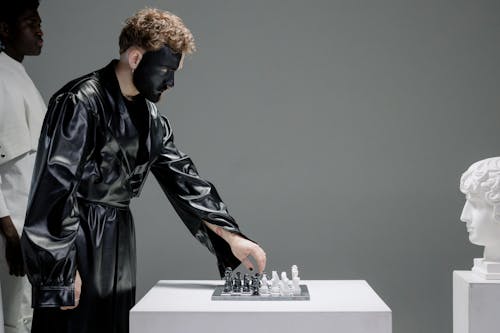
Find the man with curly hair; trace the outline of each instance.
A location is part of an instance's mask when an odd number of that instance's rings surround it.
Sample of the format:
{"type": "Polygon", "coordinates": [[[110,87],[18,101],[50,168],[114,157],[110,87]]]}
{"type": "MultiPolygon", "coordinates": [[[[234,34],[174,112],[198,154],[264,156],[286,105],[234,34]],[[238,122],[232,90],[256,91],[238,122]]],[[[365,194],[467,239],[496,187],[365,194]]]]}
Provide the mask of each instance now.
{"type": "Polygon", "coordinates": [[[41,52],[43,44],[41,25],[41,19],[38,12],[39,2],[35,0],[3,0],[0,4],[0,235],[0,279],[1,285],[0,318],[2,314],[2,300],[4,322],[0,324],[0,332],[13,333],[30,333],[32,316],[31,301],[31,286],[25,274],[20,242],[24,221],[39,134],[46,108],[44,101],[22,64],[26,56],[38,56],[41,52]]]}
{"type": "Polygon", "coordinates": [[[129,207],[131,198],[138,197],[150,169],[158,181],[167,197],[191,233],[216,256],[221,276],[226,267],[234,268],[242,262],[249,269],[253,269],[249,256],[254,258],[260,272],[265,268],[266,257],[261,247],[244,236],[213,185],[199,175],[190,158],[175,146],[171,127],[167,119],[159,114],[155,105],[164,91],[174,86],[174,74],[181,65],[183,56],[195,50],[194,39],[180,18],[168,12],[155,9],[143,9],[127,20],[120,36],[120,60],[114,60],[104,68],[74,80],[67,84],[51,98],[42,131],[32,184],[25,227],[22,242],[29,277],[33,287],[34,318],[32,332],[93,332],[128,332],[128,314],[135,301],[135,286],[136,260],[134,226],[129,207]]]}

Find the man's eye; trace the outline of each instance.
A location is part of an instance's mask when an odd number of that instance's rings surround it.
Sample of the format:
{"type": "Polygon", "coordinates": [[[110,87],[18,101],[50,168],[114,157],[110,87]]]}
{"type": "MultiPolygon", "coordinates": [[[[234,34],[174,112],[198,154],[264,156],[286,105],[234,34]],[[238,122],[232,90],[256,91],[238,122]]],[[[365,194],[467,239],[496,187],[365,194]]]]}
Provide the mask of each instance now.
{"type": "Polygon", "coordinates": [[[27,24],[31,27],[37,27],[41,26],[41,22],[35,19],[31,19],[27,21],[27,24]]]}

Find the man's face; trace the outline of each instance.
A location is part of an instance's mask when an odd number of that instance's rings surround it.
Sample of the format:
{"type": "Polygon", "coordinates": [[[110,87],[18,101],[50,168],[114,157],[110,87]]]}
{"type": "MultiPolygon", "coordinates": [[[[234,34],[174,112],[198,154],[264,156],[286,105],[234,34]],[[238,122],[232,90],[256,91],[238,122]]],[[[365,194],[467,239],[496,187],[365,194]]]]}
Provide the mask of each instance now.
{"type": "Polygon", "coordinates": [[[36,9],[30,9],[23,12],[13,25],[8,27],[8,36],[6,41],[16,53],[23,56],[26,55],[40,55],[43,44],[43,33],[41,29],[41,19],[36,9]]]}
{"type": "Polygon", "coordinates": [[[488,203],[478,195],[467,195],[467,199],[460,217],[461,221],[465,222],[471,243],[478,245],[487,246],[496,245],[500,244],[500,222],[495,219],[493,210],[493,206],[488,203]]]}
{"type": "Polygon", "coordinates": [[[173,52],[174,51],[167,46],[165,46],[160,49],[155,51],[149,51],[144,53],[141,60],[138,65],[133,74],[133,82],[138,91],[146,98],[154,103],[158,102],[163,92],[164,91],[174,86],[174,73],[179,67],[182,58],[182,54],[173,52]]]}

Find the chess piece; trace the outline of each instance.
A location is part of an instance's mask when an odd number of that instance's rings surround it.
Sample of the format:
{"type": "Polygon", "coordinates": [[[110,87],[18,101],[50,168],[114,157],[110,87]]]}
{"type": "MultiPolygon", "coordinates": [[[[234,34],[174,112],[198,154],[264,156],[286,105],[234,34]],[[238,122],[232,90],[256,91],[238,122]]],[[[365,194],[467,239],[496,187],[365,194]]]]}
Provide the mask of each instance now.
{"type": "Polygon", "coordinates": [[[279,281],[280,295],[283,296],[288,296],[293,295],[293,291],[291,289],[289,285],[289,280],[286,276],[286,272],[282,272],[282,278],[280,282],[279,281]]]}
{"type": "Polygon", "coordinates": [[[264,272],[262,276],[261,283],[261,284],[266,286],[268,287],[270,286],[270,282],[268,281],[267,274],[264,272]]]}
{"type": "Polygon", "coordinates": [[[282,281],[287,285],[289,286],[290,284],[290,280],[289,280],[285,271],[284,270],[281,274],[281,281],[282,281]]]}
{"type": "Polygon", "coordinates": [[[280,280],[278,276],[277,271],[272,271],[271,290],[271,296],[279,296],[280,294],[280,288],[279,283],[280,285],[280,280]]]}
{"type": "Polygon", "coordinates": [[[248,274],[244,274],[243,283],[242,291],[245,293],[251,292],[250,291],[250,281],[249,276],[248,274]]]}
{"type": "Polygon", "coordinates": [[[236,277],[233,278],[233,292],[235,293],[239,293],[241,292],[242,284],[241,278],[241,274],[242,273],[238,272],[236,273],[236,277]]]}
{"type": "Polygon", "coordinates": [[[272,275],[271,284],[273,286],[278,284],[280,280],[278,275],[277,271],[272,271],[272,275]]]}
{"type": "Polygon", "coordinates": [[[294,295],[299,295],[301,294],[300,281],[300,277],[297,275],[299,274],[298,269],[296,265],[293,265],[291,270],[292,272],[292,290],[294,295]]]}
{"type": "Polygon", "coordinates": [[[260,284],[259,279],[259,275],[257,272],[252,278],[252,295],[254,296],[258,296],[259,294],[259,288],[260,284]]]}
{"type": "Polygon", "coordinates": [[[230,293],[232,288],[232,279],[231,281],[232,273],[232,269],[230,268],[226,268],[225,272],[224,277],[225,282],[223,292],[226,293],[230,293]]]}
{"type": "Polygon", "coordinates": [[[270,283],[267,278],[267,274],[265,273],[263,273],[262,278],[260,282],[260,285],[259,292],[261,296],[270,296],[270,291],[269,289],[270,283]]]}
{"type": "Polygon", "coordinates": [[[297,265],[292,265],[291,269],[292,275],[292,281],[294,277],[299,277],[299,273],[297,265]]]}

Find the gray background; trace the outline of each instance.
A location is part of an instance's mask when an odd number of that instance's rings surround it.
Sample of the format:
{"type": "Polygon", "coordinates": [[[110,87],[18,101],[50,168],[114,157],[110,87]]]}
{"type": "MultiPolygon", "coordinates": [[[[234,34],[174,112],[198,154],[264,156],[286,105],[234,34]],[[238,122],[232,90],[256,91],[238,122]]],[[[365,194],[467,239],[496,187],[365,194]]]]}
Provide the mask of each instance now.
{"type": "MultiPolygon", "coordinates": [[[[468,243],[466,230],[459,217],[464,198],[458,190],[459,176],[473,161],[500,154],[500,95],[497,90],[500,85],[500,2],[460,0],[296,1],[191,0],[165,1],[81,1],[43,0],[40,9],[46,41],[42,57],[26,58],[25,65],[46,100],[67,81],[101,67],[118,54],[117,39],[124,19],[146,5],[168,9],[181,16],[196,36],[199,51],[187,60],[184,69],[177,74],[176,86],[159,104],[160,111],[168,115],[174,126],[178,146],[193,157],[202,175],[214,182],[247,235],[259,241],[268,254],[268,269],[284,270],[297,263],[303,279],[366,279],[393,311],[394,332],[452,332],[452,270],[470,269],[473,258],[481,255],[481,248],[468,243]]],[[[138,300],[159,279],[218,279],[214,258],[189,235],[151,176],[141,198],[132,203],[137,227],[138,258],[138,300]]]]}

